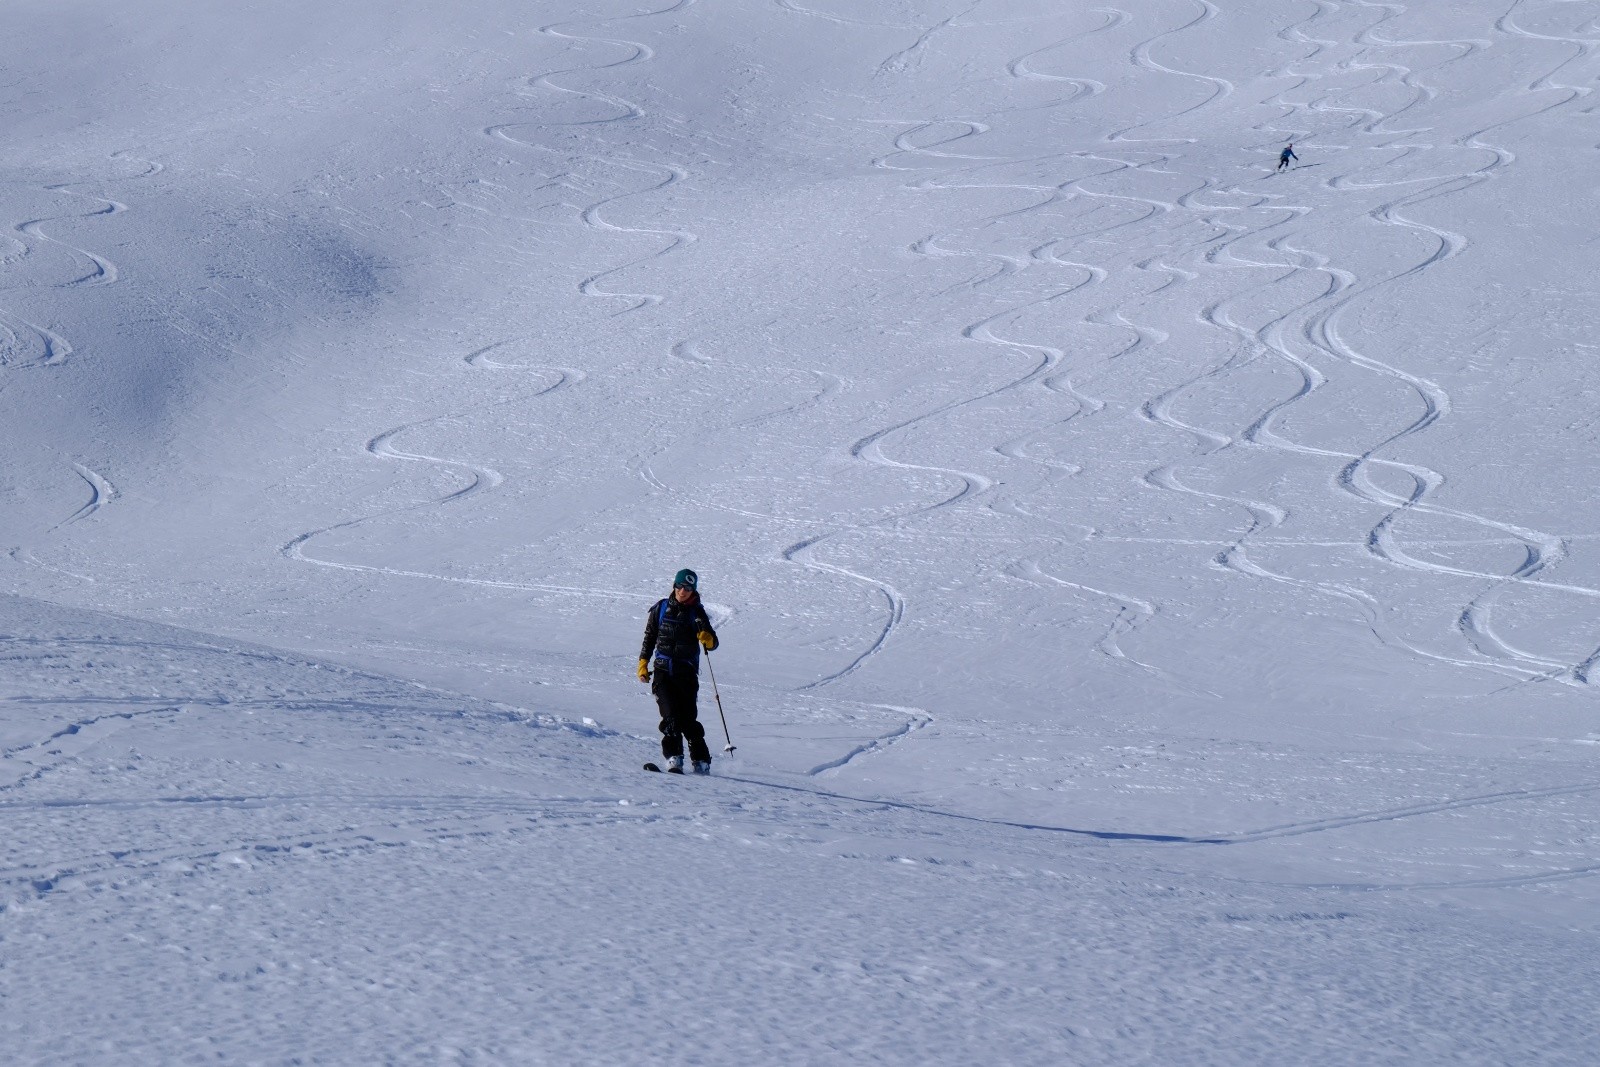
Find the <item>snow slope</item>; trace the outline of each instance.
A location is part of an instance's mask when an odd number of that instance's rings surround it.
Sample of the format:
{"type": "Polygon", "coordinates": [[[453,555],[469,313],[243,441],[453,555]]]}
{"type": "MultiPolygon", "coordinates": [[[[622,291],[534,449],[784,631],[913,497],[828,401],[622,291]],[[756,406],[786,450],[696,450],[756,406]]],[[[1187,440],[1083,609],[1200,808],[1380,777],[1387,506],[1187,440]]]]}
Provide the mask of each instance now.
{"type": "Polygon", "coordinates": [[[325,5],[7,3],[0,199],[0,701],[0,1046],[9,1062],[678,1063],[1590,1063],[1597,953],[1600,535],[1593,522],[1596,185],[1590,175],[1600,2],[1565,0],[1449,4],[1174,0],[1092,8],[1035,0],[721,0],[325,5]],[[696,567],[725,645],[713,659],[737,751],[708,782],[640,775],[655,749],[653,706],[631,673],[644,612],[679,566],[696,567]]]}

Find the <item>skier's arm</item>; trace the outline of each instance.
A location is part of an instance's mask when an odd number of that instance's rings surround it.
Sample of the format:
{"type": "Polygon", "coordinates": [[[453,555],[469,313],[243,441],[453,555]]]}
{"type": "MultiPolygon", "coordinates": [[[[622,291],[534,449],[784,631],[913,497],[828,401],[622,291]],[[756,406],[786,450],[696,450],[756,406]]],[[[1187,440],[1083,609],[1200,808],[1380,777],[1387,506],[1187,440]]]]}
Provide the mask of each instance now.
{"type": "Polygon", "coordinates": [[[699,627],[696,635],[702,646],[708,652],[716,649],[719,645],[719,640],[711,624],[708,616],[703,609],[699,612],[699,627]]]}
{"type": "Polygon", "coordinates": [[[641,681],[646,681],[649,677],[649,660],[657,641],[659,624],[659,605],[655,605],[649,610],[638,666],[638,675],[641,681]]]}

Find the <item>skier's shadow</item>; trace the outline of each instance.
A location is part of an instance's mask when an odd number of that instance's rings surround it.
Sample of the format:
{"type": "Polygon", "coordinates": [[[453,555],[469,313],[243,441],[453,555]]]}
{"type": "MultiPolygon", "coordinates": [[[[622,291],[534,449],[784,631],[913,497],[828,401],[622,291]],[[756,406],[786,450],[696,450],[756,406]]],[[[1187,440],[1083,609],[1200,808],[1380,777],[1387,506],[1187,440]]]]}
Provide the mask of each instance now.
{"type": "Polygon", "coordinates": [[[1030,831],[1057,833],[1103,841],[1161,844],[1201,844],[1218,845],[1234,843],[1229,837],[1207,837],[1090,830],[968,815],[901,801],[862,798],[801,786],[724,774],[717,776],[724,780],[741,782],[875,807],[899,809],[937,817],[1030,831]]]}
{"type": "Polygon", "coordinates": [[[1276,169],[1268,174],[1263,176],[1263,179],[1281,174],[1287,171],[1291,171],[1324,165],[1323,161],[1310,164],[1298,164],[1293,167],[1276,169]]]}

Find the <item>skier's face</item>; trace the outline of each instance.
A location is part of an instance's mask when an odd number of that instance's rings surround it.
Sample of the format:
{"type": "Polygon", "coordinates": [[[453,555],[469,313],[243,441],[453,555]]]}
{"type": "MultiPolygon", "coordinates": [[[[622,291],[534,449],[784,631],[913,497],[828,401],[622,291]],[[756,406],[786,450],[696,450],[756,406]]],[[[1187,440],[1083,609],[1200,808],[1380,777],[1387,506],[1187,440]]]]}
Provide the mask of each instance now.
{"type": "Polygon", "coordinates": [[[685,603],[694,596],[694,591],[688,587],[680,586],[676,586],[673,591],[675,599],[680,603],[685,603]]]}

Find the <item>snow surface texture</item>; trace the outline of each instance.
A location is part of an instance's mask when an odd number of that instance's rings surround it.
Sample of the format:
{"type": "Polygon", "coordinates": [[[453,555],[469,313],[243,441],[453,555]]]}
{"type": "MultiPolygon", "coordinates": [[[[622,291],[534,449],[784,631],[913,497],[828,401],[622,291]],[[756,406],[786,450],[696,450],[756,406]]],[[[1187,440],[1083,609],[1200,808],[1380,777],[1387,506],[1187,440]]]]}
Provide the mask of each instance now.
{"type": "Polygon", "coordinates": [[[222,4],[7,0],[0,189],[0,756],[0,1057],[7,1063],[652,1063],[1159,1064],[1594,1063],[1600,958],[1600,529],[1595,528],[1597,181],[1594,175],[1600,0],[1216,0],[1080,5],[1045,0],[601,0],[222,4]],[[736,750],[707,781],[641,774],[656,751],[653,706],[632,672],[645,612],[679,566],[697,567],[724,643],[713,659],[736,750]]]}

